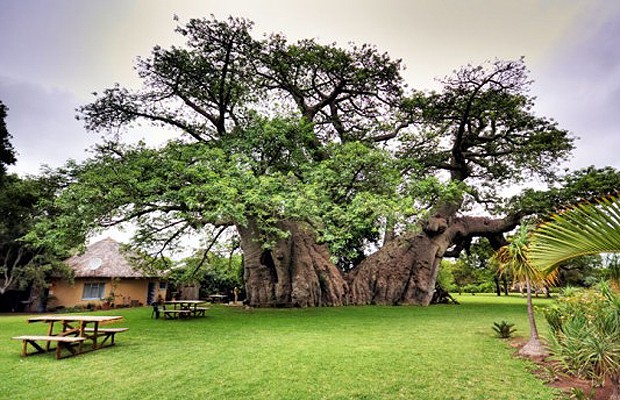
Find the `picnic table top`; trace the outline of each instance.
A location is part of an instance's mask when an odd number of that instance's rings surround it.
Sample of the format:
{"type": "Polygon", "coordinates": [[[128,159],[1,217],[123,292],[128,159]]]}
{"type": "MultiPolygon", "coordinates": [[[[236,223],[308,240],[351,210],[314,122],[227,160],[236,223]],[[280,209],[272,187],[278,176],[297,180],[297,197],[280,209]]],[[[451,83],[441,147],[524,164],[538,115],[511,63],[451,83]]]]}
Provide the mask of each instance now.
{"type": "Polygon", "coordinates": [[[166,301],[165,304],[198,304],[205,303],[205,301],[201,300],[169,300],[171,301],[166,301]]]}
{"type": "Polygon", "coordinates": [[[41,322],[62,321],[85,322],[108,322],[119,321],[123,319],[123,316],[111,316],[89,315],[81,315],[64,314],[60,315],[46,315],[28,318],[28,322],[41,322]]]}

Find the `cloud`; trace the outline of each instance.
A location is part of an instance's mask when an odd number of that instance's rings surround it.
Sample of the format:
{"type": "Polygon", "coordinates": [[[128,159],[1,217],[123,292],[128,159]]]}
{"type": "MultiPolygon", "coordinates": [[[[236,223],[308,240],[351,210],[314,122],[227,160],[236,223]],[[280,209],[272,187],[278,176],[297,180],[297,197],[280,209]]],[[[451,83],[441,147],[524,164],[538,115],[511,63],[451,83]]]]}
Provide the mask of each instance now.
{"type": "Polygon", "coordinates": [[[87,157],[86,150],[96,142],[97,136],[85,132],[79,121],[75,120],[73,110],[78,106],[79,102],[76,97],[69,92],[56,89],[49,89],[37,84],[12,80],[0,76],[0,98],[9,109],[7,119],[7,128],[13,137],[11,141],[17,153],[17,163],[8,170],[20,174],[34,174],[38,173],[42,164],[46,164],[52,167],[57,167],[63,164],[70,158],[81,160],[87,157]]]}
{"type": "Polygon", "coordinates": [[[582,16],[572,30],[562,41],[563,45],[559,46],[547,58],[551,60],[542,71],[535,86],[540,99],[538,108],[544,115],[555,118],[562,127],[570,130],[579,138],[571,166],[575,169],[589,165],[620,167],[620,155],[617,150],[620,146],[620,66],[620,48],[617,44],[617,39],[620,35],[620,8],[617,3],[609,2],[607,7],[592,9],[590,13],[582,16]]]}

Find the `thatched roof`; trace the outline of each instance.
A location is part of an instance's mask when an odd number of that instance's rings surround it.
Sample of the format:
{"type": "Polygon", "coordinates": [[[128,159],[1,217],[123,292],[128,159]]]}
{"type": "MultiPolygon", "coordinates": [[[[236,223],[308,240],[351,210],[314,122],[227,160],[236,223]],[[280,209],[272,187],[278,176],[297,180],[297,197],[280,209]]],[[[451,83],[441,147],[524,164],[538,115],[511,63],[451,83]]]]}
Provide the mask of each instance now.
{"type": "Polygon", "coordinates": [[[85,253],[71,257],[64,262],[74,270],[76,278],[94,277],[105,278],[138,278],[147,277],[146,273],[133,269],[130,259],[133,255],[126,253],[121,250],[121,244],[110,238],[106,238],[87,247],[85,253]]]}

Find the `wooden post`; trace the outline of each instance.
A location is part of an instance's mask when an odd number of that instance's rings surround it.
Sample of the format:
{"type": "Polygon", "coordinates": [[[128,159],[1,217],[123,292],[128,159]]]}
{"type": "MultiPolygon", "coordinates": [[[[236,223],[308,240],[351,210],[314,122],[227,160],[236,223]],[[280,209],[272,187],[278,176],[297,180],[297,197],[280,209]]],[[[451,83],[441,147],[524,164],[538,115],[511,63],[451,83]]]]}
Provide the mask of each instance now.
{"type": "MultiPolygon", "coordinates": [[[[97,342],[98,332],[99,322],[95,321],[94,324],[94,328],[92,340],[93,340],[93,347],[92,345],[93,350],[96,350],[97,348],[97,342]]],[[[80,335],[80,336],[84,336],[86,334],[84,333],[85,327],[85,323],[81,326],[80,335]]]]}
{"type": "MultiPolygon", "coordinates": [[[[48,336],[53,336],[53,333],[54,321],[50,321],[49,326],[48,332],[48,336]]],[[[46,351],[49,351],[51,343],[48,341],[46,344],[46,351]]]]}

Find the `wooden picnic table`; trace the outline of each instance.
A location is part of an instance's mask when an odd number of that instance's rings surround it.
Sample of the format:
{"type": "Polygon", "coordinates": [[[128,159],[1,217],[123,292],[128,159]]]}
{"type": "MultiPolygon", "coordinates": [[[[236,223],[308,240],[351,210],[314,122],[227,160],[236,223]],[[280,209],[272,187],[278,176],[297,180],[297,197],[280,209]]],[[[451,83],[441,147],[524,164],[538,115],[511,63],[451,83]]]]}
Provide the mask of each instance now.
{"type": "Polygon", "coordinates": [[[199,300],[172,300],[164,302],[163,308],[164,318],[171,319],[186,319],[191,317],[204,316],[206,311],[209,308],[201,307],[197,306],[206,302],[199,300]],[[170,305],[174,308],[170,309],[171,308],[166,309],[166,305],[170,305]]]}
{"type": "Polygon", "coordinates": [[[228,296],[223,294],[211,294],[213,295],[209,295],[209,297],[213,303],[218,302],[222,303],[227,301],[228,300],[228,296]]]}
{"type": "Polygon", "coordinates": [[[66,349],[73,355],[81,354],[88,349],[84,349],[84,342],[88,340],[92,342],[91,350],[96,350],[102,348],[109,339],[108,346],[114,345],[114,338],[116,333],[123,332],[129,328],[102,328],[99,326],[121,321],[124,317],[118,316],[78,315],[72,314],[57,314],[53,315],[46,315],[34,317],[28,319],[28,323],[39,322],[49,323],[47,335],[36,335],[32,336],[26,335],[15,337],[11,339],[23,341],[22,356],[27,356],[27,345],[29,344],[36,349],[32,354],[50,351],[51,343],[56,342],[56,358],[62,358],[62,350],[66,349]],[[46,342],[45,349],[36,342],[46,342]],[[104,338],[100,343],[99,338],[104,338]]]}

